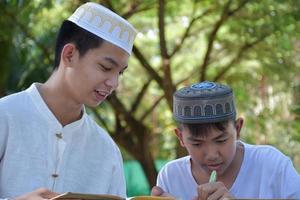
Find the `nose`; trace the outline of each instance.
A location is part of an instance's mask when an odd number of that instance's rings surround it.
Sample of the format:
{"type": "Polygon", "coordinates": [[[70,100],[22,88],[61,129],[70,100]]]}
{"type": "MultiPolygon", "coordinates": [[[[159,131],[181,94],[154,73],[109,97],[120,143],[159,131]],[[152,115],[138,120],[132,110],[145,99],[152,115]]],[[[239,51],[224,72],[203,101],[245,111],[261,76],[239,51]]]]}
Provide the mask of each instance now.
{"type": "Polygon", "coordinates": [[[212,144],[208,144],[210,145],[207,145],[204,152],[205,152],[205,157],[207,161],[211,161],[212,162],[217,160],[219,156],[219,151],[217,146],[212,144]]]}
{"type": "Polygon", "coordinates": [[[119,75],[110,75],[112,76],[108,77],[105,81],[106,86],[109,87],[109,88],[111,91],[116,89],[118,87],[119,81],[118,83],[119,79],[119,75]]]}

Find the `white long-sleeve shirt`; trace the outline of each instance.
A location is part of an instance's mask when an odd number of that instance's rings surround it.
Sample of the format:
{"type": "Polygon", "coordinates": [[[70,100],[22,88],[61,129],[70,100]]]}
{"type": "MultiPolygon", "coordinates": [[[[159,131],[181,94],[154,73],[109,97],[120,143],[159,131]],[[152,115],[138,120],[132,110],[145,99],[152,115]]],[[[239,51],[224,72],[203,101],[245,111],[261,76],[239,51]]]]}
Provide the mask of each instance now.
{"type": "Polygon", "coordinates": [[[26,90],[0,99],[0,198],[12,198],[32,191],[43,186],[57,193],[70,192],[92,193],[99,194],[111,194],[126,197],[126,190],[122,158],[118,148],[109,135],[90,118],[83,109],[83,115],[81,119],[63,127],[49,109],[36,88],[36,83],[26,90]]]}

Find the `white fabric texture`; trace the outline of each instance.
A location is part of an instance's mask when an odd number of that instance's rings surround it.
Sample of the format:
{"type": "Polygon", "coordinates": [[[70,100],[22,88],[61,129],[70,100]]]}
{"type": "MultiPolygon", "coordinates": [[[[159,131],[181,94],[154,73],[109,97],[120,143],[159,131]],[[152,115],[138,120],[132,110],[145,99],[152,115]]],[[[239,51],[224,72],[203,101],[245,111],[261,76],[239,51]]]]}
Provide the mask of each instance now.
{"type": "MultiPolygon", "coordinates": [[[[252,145],[243,143],[245,148],[244,157],[239,173],[230,189],[230,193],[236,198],[263,198],[267,199],[274,198],[283,198],[300,199],[300,177],[293,165],[290,159],[274,147],[266,145],[252,145]]],[[[192,175],[190,160],[190,156],[171,161],[165,165],[159,173],[157,181],[157,185],[164,189],[164,191],[169,193],[175,197],[184,200],[190,200],[197,195],[197,184],[192,175]]]]}
{"type": "Polygon", "coordinates": [[[121,48],[126,51],[130,56],[131,54],[133,45],[137,32],[131,24],[127,21],[115,13],[105,7],[104,7],[97,3],[89,2],[80,6],[68,19],[82,28],[113,44],[121,48]]]}
{"type": "Polygon", "coordinates": [[[49,109],[37,90],[35,82],[31,87],[24,91],[4,97],[0,101],[0,198],[12,198],[22,194],[30,192],[38,188],[43,187],[59,193],[68,192],[73,192],[103,194],[111,194],[126,197],[126,189],[122,158],[119,149],[110,136],[89,117],[83,108],[83,115],[81,119],[63,127],[49,109]],[[56,134],[61,134],[62,138],[57,137],[56,134]],[[57,173],[57,177],[52,176],[57,173]]]}

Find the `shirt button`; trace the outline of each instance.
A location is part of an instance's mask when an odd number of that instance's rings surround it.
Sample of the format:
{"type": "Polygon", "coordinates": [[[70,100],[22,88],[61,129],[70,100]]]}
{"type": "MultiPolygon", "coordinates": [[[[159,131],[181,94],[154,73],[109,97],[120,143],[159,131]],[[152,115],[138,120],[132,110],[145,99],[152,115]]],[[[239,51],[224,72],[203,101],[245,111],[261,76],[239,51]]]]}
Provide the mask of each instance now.
{"type": "Polygon", "coordinates": [[[62,139],[62,133],[57,133],[55,134],[58,139],[62,139]]]}
{"type": "Polygon", "coordinates": [[[57,178],[59,175],[55,173],[51,175],[53,178],[57,178]]]}

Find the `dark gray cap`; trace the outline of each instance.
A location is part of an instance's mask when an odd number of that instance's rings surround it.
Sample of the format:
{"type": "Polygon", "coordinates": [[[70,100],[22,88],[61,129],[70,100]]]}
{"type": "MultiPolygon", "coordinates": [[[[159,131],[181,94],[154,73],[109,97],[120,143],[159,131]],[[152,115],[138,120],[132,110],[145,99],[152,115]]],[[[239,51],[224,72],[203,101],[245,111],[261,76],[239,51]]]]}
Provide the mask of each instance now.
{"type": "Polygon", "coordinates": [[[235,104],[234,103],[234,98],[232,90],[229,86],[214,82],[205,81],[186,87],[182,88],[176,91],[173,96],[173,115],[176,121],[184,123],[190,123],[194,124],[199,123],[212,123],[226,121],[231,119],[234,120],[236,116],[235,104]]]}

